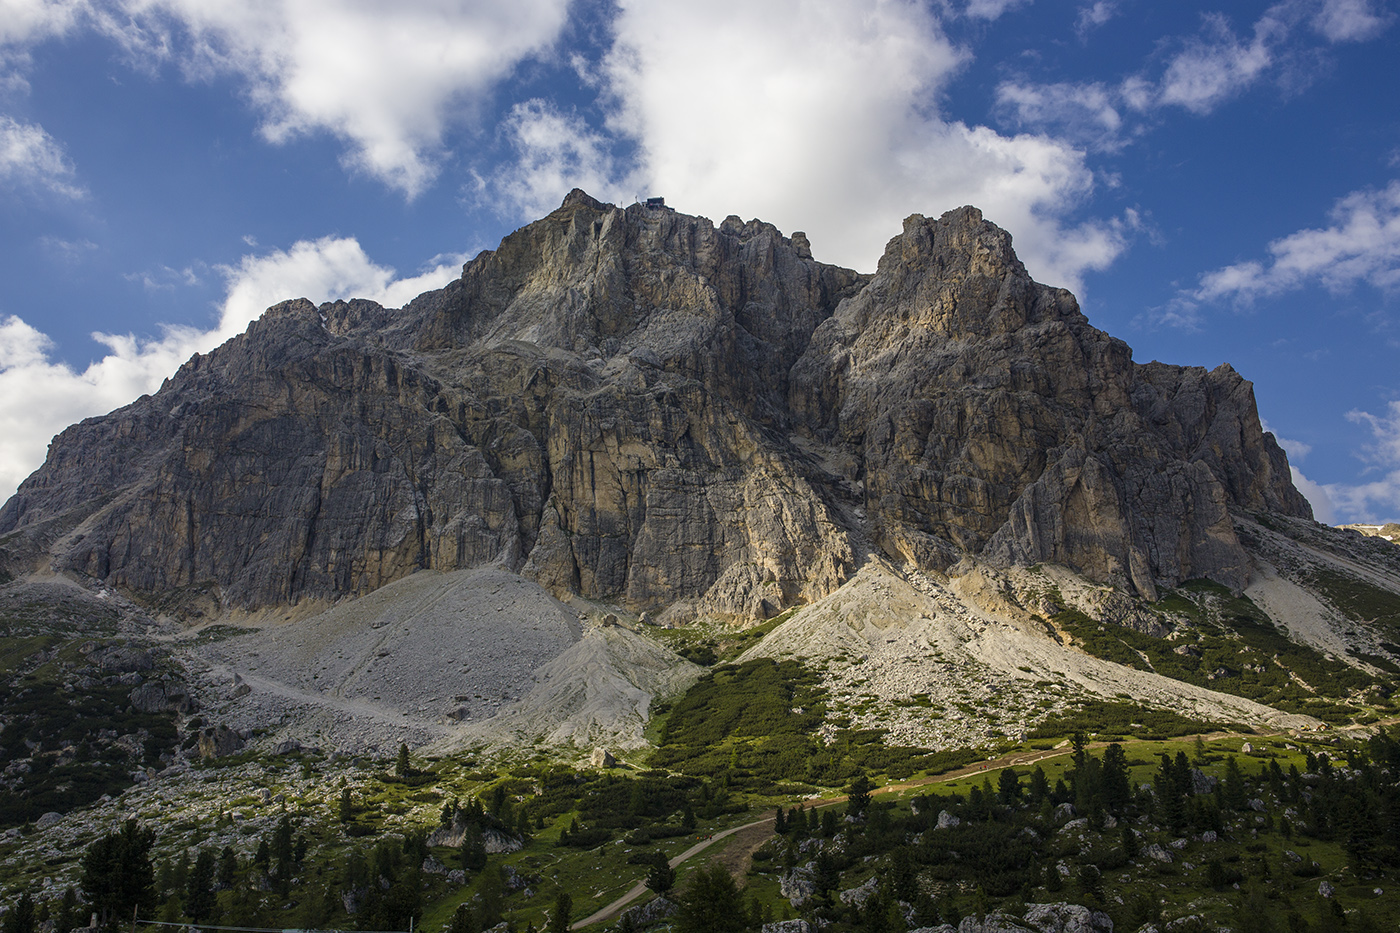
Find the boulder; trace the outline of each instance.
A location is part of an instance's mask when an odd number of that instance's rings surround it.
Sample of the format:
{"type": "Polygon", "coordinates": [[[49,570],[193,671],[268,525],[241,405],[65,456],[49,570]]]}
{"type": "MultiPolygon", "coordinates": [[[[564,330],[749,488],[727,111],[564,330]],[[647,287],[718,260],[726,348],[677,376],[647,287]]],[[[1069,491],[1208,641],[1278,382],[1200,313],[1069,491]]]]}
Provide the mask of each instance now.
{"type": "Polygon", "coordinates": [[[145,683],[133,689],[129,695],[129,701],[134,709],[144,713],[176,712],[188,714],[194,711],[196,706],[192,696],[183,687],[164,683],[145,683]]]}
{"type": "Polygon", "coordinates": [[[240,735],[222,724],[215,727],[209,727],[201,730],[198,739],[198,746],[200,757],[205,759],[223,757],[234,753],[243,749],[246,744],[240,735]]]}

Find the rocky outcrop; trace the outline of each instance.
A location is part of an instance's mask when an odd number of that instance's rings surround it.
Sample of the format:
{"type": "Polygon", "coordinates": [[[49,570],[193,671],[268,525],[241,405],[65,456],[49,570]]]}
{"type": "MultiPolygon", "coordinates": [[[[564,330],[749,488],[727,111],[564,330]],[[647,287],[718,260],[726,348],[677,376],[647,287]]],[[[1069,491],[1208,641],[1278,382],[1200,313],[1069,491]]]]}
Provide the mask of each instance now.
{"type": "Polygon", "coordinates": [[[208,759],[222,757],[233,754],[243,749],[246,744],[243,737],[236,732],[221,724],[215,727],[205,728],[198,735],[198,749],[201,759],[208,759]]]}
{"type": "Polygon", "coordinates": [[[942,570],[970,555],[1000,565],[1056,563],[1150,597],[1158,586],[1201,575],[1242,587],[1249,564],[1230,523],[1231,510],[1309,515],[1276,442],[1260,428],[1250,385],[1227,366],[1212,371],[1132,362],[1128,346],[1091,327],[1068,292],[1033,283],[1011,250],[1010,237],[968,207],[934,219],[911,216],[871,277],[813,261],[806,237],[731,217],[718,225],[666,209],[614,208],[574,191],[559,209],[466,264],[461,279],[393,311],[369,302],[283,302],[211,355],[194,357],[154,395],[61,433],[44,464],[0,511],[0,558],[16,571],[47,563],[135,592],[253,607],[365,593],[422,568],[449,570],[498,562],[552,588],[645,609],[749,620],[825,596],[848,578],[868,545],[925,569],[942,570]]]}

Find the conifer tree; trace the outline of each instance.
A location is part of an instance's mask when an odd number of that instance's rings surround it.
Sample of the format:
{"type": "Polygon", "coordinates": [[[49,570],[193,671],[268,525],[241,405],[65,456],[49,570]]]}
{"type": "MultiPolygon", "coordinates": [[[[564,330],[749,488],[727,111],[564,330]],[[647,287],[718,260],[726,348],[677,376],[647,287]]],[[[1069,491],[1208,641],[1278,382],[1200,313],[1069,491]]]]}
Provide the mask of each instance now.
{"type": "Polygon", "coordinates": [[[748,918],[741,894],[727,870],[717,862],[698,870],[687,889],[679,896],[680,909],[676,916],[677,933],[741,933],[748,928],[748,918]]]}
{"type": "Polygon", "coordinates": [[[556,898],[555,903],[550,915],[549,923],[546,929],[548,933],[568,933],[572,908],[572,900],[568,892],[560,892],[556,898]]]}
{"type": "Polygon", "coordinates": [[[222,888],[228,888],[233,884],[238,867],[236,854],[232,848],[226,846],[220,854],[216,872],[216,882],[222,888]]]}
{"type": "Polygon", "coordinates": [[[212,849],[201,849],[188,878],[182,901],[185,912],[195,924],[208,920],[218,908],[215,889],[217,867],[215,854],[212,849]]]}
{"type": "Polygon", "coordinates": [[[5,933],[36,933],[37,923],[34,901],[30,893],[26,890],[21,896],[15,908],[6,915],[0,929],[5,933]]]}
{"type": "Polygon", "coordinates": [[[128,820],[120,831],[110,833],[94,842],[87,850],[83,858],[80,885],[85,899],[97,914],[100,928],[111,932],[123,921],[142,911],[150,911],[155,905],[154,872],[150,856],[155,839],[154,830],[140,828],[133,817],[128,820]]]}

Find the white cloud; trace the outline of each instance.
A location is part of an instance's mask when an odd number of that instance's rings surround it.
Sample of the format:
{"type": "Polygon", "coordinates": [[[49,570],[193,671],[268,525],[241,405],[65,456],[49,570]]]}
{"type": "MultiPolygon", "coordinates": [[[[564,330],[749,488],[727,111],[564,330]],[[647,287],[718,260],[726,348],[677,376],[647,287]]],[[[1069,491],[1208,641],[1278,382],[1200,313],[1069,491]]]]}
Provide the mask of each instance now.
{"type": "Polygon", "coordinates": [[[192,266],[179,270],[163,265],[156,270],[128,274],[124,277],[129,281],[140,283],[145,288],[152,291],[172,290],[179,286],[194,286],[200,284],[201,278],[192,266]]]}
{"type": "Polygon", "coordinates": [[[1363,282],[1386,291],[1400,286],[1400,179],[1379,190],[1354,191],[1339,200],[1329,213],[1330,225],[1324,228],[1301,230],[1268,244],[1269,262],[1245,261],[1203,274],[1193,297],[1204,302],[1231,298],[1247,302],[1257,297],[1275,295],[1316,283],[1338,293],[1363,282]]]}
{"type": "Polygon", "coordinates": [[[1092,30],[1109,22],[1118,12],[1118,5],[1116,0],[1095,0],[1095,2],[1079,8],[1076,24],[1076,32],[1082,37],[1092,30]]]}
{"type": "Polygon", "coordinates": [[[612,113],[607,128],[638,145],[637,182],[684,210],[720,218],[734,212],[767,220],[786,230],[805,230],[820,258],[870,271],[905,216],[914,212],[932,215],[969,203],[1015,235],[1018,253],[1038,279],[1075,288],[1085,270],[1105,267],[1127,242],[1124,222],[1074,223],[1068,219],[1094,186],[1083,152],[1042,135],[1007,135],[943,118],[933,105],[968,56],[948,39],[926,5],[912,0],[808,0],[753,4],[739,0],[706,5],[662,5],[626,0],[614,24],[615,44],[600,69],[612,113]]]}
{"type": "Polygon", "coordinates": [[[1337,524],[1337,508],[1328,489],[1334,488],[1311,481],[1295,466],[1290,465],[1291,477],[1294,485],[1308,501],[1312,507],[1315,520],[1328,524],[1337,524]]]}
{"type": "Polygon", "coordinates": [[[1288,439],[1278,435],[1269,424],[1261,419],[1261,425],[1264,432],[1274,433],[1276,442],[1285,450],[1291,461],[1295,462],[1303,460],[1312,451],[1312,446],[1304,442],[1288,439]]]}
{"type": "Polygon", "coordinates": [[[1356,41],[1372,38],[1388,26],[1391,17],[1374,12],[1370,0],[1326,0],[1313,14],[1311,21],[1313,28],[1331,42],[1356,41]]]}
{"type": "Polygon", "coordinates": [[[29,62],[29,49],[35,43],[66,33],[80,21],[88,7],[87,0],[0,0],[0,84],[22,89],[28,87],[22,73],[29,62]]]}
{"type": "Polygon", "coordinates": [[[482,181],[490,199],[503,211],[527,218],[541,217],[556,208],[565,194],[576,186],[605,201],[628,201],[630,182],[624,178],[612,155],[613,140],[590,127],[578,114],[563,112],[549,102],[534,98],[514,107],[502,128],[516,152],[516,161],[505,165],[489,182],[482,181]]]}
{"type": "Polygon", "coordinates": [[[568,0],[457,3],[452,0],[400,0],[394,4],[341,0],[252,0],[227,4],[205,0],[0,0],[0,48],[13,65],[34,43],[87,25],[123,45],[132,64],[152,71],[165,62],[176,61],[190,80],[230,74],[245,83],[248,99],[263,117],[262,134],[274,144],[315,131],[328,131],[347,143],[344,165],[372,176],[413,198],[432,184],[446,155],[443,134],[452,123],[469,118],[487,93],[523,61],[549,49],[565,23],[568,0]]]}
{"type": "MultiPolygon", "coordinates": [[[[1372,13],[1369,0],[1286,0],[1268,8],[1241,38],[1224,15],[1206,14],[1198,35],[1164,40],[1162,62],[1116,82],[1035,84],[1025,79],[1006,81],[997,88],[998,114],[1018,129],[1048,131],[1086,147],[1114,152],[1145,128],[1129,125],[1129,117],[1141,121],[1164,108],[1176,107],[1204,116],[1263,81],[1271,81],[1292,92],[1312,81],[1319,61],[1324,61],[1307,35],[1306,25],[1327,44],[1371,39],[1389,26],[1389,18],[1372,13]]],[[[1076,28],[1080,35],[1116,15],[1116,3],[1101,0],[1081,9],[1076,28]]]]}
{"type": "Polygon", "coordinates": [[[1382,522],[1400,520],[1400,401],[1391,401],[1383,415],[1374,415],[1357,409],[1347,413],[1348,420],[1367,426],[1372,434],[1372,443],[1365,446],[1361,453],[1362,459],[1369,464],[1368,472],[1381,474],[1379,478],[1361,484],[1327,484],[1321,488],[1332,505],[1337,519],[1347,522],[1382,522]]]}
{"type": "Polygon", "coordinates": [[[109,411],[157,389],[192,353],[208,351],[243,330],[270,305],[291,297],[308,297],[315,301],[364,296],[396,308],[421,292],[444,285],[458,275],[464,256],[437,256],[432,267],[410,278],[397,278],[393,269],[373,263],[354,238],[326,238],[295,243],[289,250],[245,257],[236,265],[219,268],[228,286],[217,325],[207,330],[186,326],[167,326],[159,339],[97,333],[92,335],[108,352],[80,371],[52,357],[52,339],[13,314],[0,321],[0,502],[9,496],[21,480],[41,464],[50,438],[71,423],[109,411]]]}
{"type": "Polygon", "coordinates": [[[1041,85],[1009,81],[998,86],[996,93],[997,108],[1003,117],[1019,128],[1053,129],[1057,137],[1092,149],[1113,151],[1121,148],[1125,141],[1122,135],[1123,120],[1118,108],[1122,105],[1120,91],[1099,83],[1080,84],[1064,83],[1041,85]]]}
{"type": "Polygon", "coordinates": [[[1034,0],[968,0],[964,14],[971,18],[982,19],[990,21],[998,18],[1009,10],[1022,5],[1027,5],[1034,0]]]}
{"type": "Polygon", "coordinates": [[[1235,36],[1224,17],[1217,14],[1207,17],[1203,35],[1187,42],[1186,47],[1171,59],[1160,81],[1154,101],[1154,105],[1176,105],[1199,114],[1207,113],[1260,78],[1274,61],[1275,48],[1287,34],[1287,28],[1273,13],[1278,8],[1272,8],[1255,24],[1252,38],[1243,42],[1235,36]]]}
{"type": "Polygon", "coordinates": [[[73,182],[75,171],[65,154],[61,145],[40,126],[18,122],[9,116],[0,115],[0,186],[12,189],[41,189],[69,198],[83,197],[84,191],[73,182]]]}

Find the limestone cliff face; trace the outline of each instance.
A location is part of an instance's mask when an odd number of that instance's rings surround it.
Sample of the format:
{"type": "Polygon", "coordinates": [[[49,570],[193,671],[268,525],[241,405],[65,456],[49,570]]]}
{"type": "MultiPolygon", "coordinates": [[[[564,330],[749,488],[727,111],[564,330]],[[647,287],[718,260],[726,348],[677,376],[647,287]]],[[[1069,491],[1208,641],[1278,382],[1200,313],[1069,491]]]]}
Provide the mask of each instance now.
{"type": "Polygon", "coordinates": [[[421,568],[447,570],[500,561],[554,588],[650,609],[677,607],[745,620],[826,595],[850,575],[867,543],[926,568],[942,569],[970,554],[1001,564],[1055,562],[1150,595],[1156,585],[1201,575],[1242,586],[1249,570],[1229,517],[1230,509],[1310,514],[1272,437],[1261,432],[1250,385],[1226,366],[1213,371],[1132,362],[1129,347],[1090,327],[1070,293],[1033,283],[1011,251],[1010,237],[968,207],[935,220],[911,216],[871,277],[813,261],[806,237],[731,217],[719,225],[664,209],[614,208],[574,191],[559,209],[471,261],[459,280],[393,311],[369,302],[284,302],[209,356],[193,358],[154,396],[67,429],[0,515],[0,553],[15,571],[44,560],[138,592],[212,588],[225,605],[252,607],[366,592],[421,568]]]}

